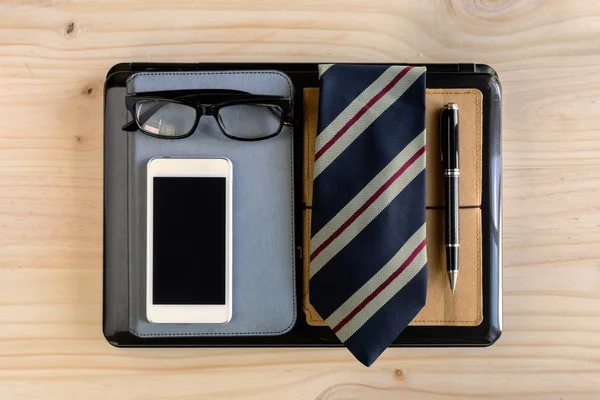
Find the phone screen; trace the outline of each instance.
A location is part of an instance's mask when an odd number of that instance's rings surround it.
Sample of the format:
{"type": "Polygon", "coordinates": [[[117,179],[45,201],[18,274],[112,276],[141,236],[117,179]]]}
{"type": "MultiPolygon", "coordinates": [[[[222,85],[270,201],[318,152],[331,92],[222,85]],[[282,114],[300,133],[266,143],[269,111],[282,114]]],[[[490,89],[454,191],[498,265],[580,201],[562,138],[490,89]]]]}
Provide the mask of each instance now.
{"type": "Polygon", "coordinates": [[[226,294],[226,177],[153,177],[153,304],[164,305],[225,305],[226,294]]]}

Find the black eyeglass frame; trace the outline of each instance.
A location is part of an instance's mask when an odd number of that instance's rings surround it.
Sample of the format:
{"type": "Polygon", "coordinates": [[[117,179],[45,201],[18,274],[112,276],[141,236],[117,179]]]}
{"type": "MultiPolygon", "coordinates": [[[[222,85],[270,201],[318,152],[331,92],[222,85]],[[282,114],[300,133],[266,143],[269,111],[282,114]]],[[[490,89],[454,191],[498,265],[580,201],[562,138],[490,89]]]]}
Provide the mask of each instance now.
{"type": "Polygon", "coordinates": [[[277,136],[285,126],[293,126],[293,121],[290,115],[293,108],[292,99],[287,97],[279,96],[255,94],[234,90],[207,89],[209,90],[182,90],[149,92],[127,95],[125,99],[127,109],[131,113],[133,120],[123,126],[122,130],[130,132],[138,130],[142,133],[149,136],[162,139],[183,139],[192,135],[196,130],[202,116],[212,116],[216,121],[221,132],[230,139],[242,141],[258,141],[267,139],[277,136]],[[141,101],[148,102],[162,102],[185,105],[196,110],[196,114],[194,124],[188,132],[182,135],[173,136],[159,135],[143,129],[138,122],[136,115],[136,104],[141,101]],[[230,133],[223,124],[219,116],[219,111],[225,107],[245,104],[255,104],[269,107],[280,121],[280,125],[274,133],[264,136],[253,138],[248,138],[236,136],[230,133]],[[281,116],[276,114],[270,107],[275,107],[281,110],[281,116]]]}

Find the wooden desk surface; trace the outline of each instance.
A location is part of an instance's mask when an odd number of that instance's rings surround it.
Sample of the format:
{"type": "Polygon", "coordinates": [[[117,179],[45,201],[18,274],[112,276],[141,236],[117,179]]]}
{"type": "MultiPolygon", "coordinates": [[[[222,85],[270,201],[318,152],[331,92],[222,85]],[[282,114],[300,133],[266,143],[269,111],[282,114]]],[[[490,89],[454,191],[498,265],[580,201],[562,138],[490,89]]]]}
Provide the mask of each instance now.
{"type": "Polygon", "coordinates": [[[600,4],[596,1],[522,1],[280,0],[158,1],[4,0],[0,6],[0,398],[87,399],[125,398],[196,399],[441,399],[458,398],[579,399],[600,396],[600,39],[600,4]],[[106,343],[101,333],[102,169],[102,94],[105,72],[120,61],[326,61],[478,62],[491,64],[500,73],[504,93],[504,333],[498,344],[486,349],[390,349],[368,370],[341,349],[116,349],[106,343]]]}

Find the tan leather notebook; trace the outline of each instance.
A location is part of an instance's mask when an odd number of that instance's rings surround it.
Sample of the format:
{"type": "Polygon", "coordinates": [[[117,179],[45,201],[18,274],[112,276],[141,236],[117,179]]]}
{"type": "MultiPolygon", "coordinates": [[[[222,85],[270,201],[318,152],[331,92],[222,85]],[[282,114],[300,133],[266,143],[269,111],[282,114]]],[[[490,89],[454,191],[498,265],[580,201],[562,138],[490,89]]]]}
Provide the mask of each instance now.
{"type": "MultiPolygon", "coordinates": [[[[475,89],[428,89],[426,96],[426,128],[427,160],[426,217],[428,268],[428,287],[426,304],[410,325],[432,325],[477,326],[483,320],[482,305],[482,274],[481,213],[481,185],[482,93],[475,89]],[[460,164],[461,168],[460,189],[460,224],[461,232],[460,273],[455,294],[451,292],[445,265],[445,247],[443,241],[443,194],[441,190],[442,170],[439,154],[439,114],[444,105],[451,101],[457,103],[460,111],[460,164]]],[[[304,113],[303,205],[303,218],[304,225],[303,240],[303,307],[308,325],[321,326],[327,325],[310,304],[309,290],[310,231],[315,141],[317,132],[319,88],[304,88],[304,113]]]]}

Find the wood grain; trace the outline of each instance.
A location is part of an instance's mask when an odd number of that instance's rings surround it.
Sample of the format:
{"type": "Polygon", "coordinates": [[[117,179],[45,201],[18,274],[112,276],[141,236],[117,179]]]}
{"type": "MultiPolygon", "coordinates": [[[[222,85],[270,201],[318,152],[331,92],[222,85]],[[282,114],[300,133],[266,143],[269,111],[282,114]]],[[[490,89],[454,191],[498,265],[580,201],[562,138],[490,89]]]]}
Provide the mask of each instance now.
{"type": "Polygon", "coordinates": [[[131,1],[3,0],[0,13],[0,398],[171,399],[446,399],[453,398],[570,399],[600,398],[600,69],[600,4],[596,1],[491,1],[311,0],[131,1]],[[497,344],[487,349],[391,349],[371,369],[364,368],[342,349],[113,349],[101,336],[102,141],[102,87],[106,70],[120,61],[339,61],[478,62],[491,64],[500,74],[504,91],[504,334],[497,344]]]}

